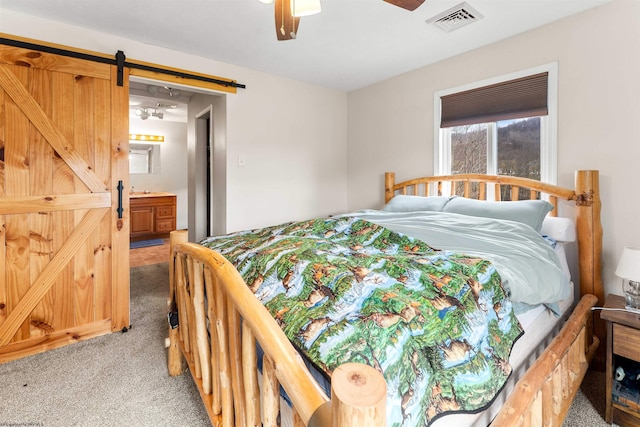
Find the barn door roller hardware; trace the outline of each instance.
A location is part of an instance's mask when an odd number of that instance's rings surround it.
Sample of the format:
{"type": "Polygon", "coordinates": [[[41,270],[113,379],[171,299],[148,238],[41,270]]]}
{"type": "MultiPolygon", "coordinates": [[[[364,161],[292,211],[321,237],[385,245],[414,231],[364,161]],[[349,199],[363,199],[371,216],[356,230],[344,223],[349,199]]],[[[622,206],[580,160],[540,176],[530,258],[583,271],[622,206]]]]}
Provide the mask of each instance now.
{"type": "Polygon", "coordinates": [[[147,64],[143,64],[135,62],[126,62],[124,53],[121,51],[116,52],[116,63],[118,66],[118,75],[120,75],[122,67],[125,67],[164,74],[178,77],[206,82],[228,87],[241,88],[246,88],[246,85],[238,83],[234,81],[218,79],[211,77],[196,74],[192,74],[187,72],[159,67],[147,64]],[[120,59],[122,60],[122,64],[120,64],[120,59]]]}
{"type": "Polygon", "coordinates": [[[115,55],[117,68],[117,85],[121,87],[124,83],[124,69],[125,59],[126,57],[123,51],[119,50],[115,55]]]}

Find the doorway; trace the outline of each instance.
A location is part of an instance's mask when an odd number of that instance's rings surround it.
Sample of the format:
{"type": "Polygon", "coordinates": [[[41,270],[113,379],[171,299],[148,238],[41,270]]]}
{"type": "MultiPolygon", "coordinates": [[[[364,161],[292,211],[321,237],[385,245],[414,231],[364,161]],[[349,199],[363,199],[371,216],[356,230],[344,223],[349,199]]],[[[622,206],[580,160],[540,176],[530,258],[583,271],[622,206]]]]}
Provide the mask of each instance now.
{"type": "Polygon", "coordinates": [[[196,147],[202,147],[204,161],[202,167],[204,171],[204,204],[203,209],[205,213],[203,226],[206,231],[206,236],[212,236],[212,219],[213,186],[212,175],[213,152],[212,133],[211,129],[212,123],[212,107],[210,106],[200,113],[196,115],[196,147]]]}
{"type": "Polygon", "coordinates": [[[179,85],[169,86],[168,82],[138,77],[130,77],[130,133],[147,133],[164,136],[164,142],[157,143],[161,166],[155,173],[130,173],[132,191],[169,192],[177,195],[176,229],[189,229],[189,241],[196,241],[210,235],[226,231],[226,166],[224,160],[226,156],[226,130],[223,125],[226,121],[226,96],[206,89],[179,85]]]}
{"type": "Polygon", "coordinates": [[[198,241],[208,236],[226,234],[226,95],[195,93],[189,105],[189,132],[193,131],[193,137],[189,137],[189,241],[198,241]]]}

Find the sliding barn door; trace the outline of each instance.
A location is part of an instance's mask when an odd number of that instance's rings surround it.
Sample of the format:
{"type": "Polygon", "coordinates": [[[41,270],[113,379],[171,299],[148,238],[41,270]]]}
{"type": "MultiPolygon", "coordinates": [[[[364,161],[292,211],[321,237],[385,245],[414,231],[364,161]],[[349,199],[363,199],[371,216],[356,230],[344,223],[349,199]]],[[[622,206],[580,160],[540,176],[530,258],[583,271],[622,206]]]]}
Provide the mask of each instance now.
{"type": "Polygon", "coordinates": [[[116,66],[19,48],[0,45],[0,362],[43,351],[129,326],[128,193],[128,77],[125,69],[123,78],[124,86],[116,86],[116,66]],[[124,189],[121,218],[118,213],[118,184],[120,180],[124,189]]]}

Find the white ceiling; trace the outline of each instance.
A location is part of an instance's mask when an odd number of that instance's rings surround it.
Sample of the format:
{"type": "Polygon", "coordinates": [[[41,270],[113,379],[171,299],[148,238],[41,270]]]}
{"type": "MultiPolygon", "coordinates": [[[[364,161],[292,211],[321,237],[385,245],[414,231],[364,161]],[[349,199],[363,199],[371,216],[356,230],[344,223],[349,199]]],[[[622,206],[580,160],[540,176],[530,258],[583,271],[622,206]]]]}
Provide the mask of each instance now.
{"type": "Polygon", "coordinates": [[[448,33],[425,21],[458,4],[461,0],[428,0],[415,11],[410,12],[379,0],[321,0],[323,13],[302,18],[296,40],[276,41],[273,5],[266,5],[254,0],[0,0],[0,7],[111,34],[232,64],[345,91],[354,90],[531,29],[605,3],[611,0],[468,0],[468,4],[484,16],[480,21],[448,33]]]}

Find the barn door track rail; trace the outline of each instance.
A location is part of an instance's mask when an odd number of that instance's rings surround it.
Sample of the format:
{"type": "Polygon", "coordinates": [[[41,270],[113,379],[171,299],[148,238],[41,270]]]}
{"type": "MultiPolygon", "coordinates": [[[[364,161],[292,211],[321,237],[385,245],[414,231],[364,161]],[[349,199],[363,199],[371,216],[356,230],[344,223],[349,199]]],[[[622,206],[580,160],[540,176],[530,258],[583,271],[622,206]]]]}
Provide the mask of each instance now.
{"type": "Polygon", "coordinates": [[[53,46],[49,46],[31,42],[4,37],[0,37],[0,44],[54,54],[64,56],[98,62],[117,66],[118,70],[118,86],[123,86],[123,67],[140,70],[147,72],[170,75],[174,77],[198,81],[230,88],[238,88],[245,89],[246,85],[237,82],[233,80],[214,77],[200,74],[192,73],[182,70],[166,68],[147,63],[126,61],[126,57],[123,51],[119,50],[114,57],[105,56],[53,46]]]}

